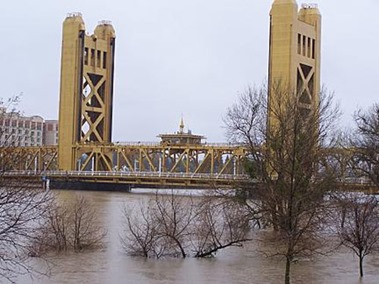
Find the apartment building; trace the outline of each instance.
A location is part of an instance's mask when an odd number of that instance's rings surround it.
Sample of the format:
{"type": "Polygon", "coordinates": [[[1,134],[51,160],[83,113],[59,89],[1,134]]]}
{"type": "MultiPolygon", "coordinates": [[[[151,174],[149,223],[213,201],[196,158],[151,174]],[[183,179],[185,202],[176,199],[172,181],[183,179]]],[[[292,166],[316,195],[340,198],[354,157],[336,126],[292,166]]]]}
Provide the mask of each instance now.
{"type": "Polygon", "coordinates": [[[57,145],[58,125],[58,121],[50,120],[45,121],[41,116],[35,115],[30,117],[21,115],[19,112],[7,112],[5,108],[0,108],[0,146],[32,146],[53,145],[57,145]]]}

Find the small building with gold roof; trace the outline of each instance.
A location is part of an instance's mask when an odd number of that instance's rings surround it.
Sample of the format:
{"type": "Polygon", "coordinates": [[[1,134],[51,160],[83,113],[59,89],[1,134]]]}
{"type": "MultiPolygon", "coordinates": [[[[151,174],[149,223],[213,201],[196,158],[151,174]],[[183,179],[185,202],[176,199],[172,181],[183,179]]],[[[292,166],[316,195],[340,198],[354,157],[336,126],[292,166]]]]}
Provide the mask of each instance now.
{"type": "Polygon", "coordinates": [[[182,117],[181,119],[179,129],[176,133],[168,134],[161,134],[156,137],[162,138],[161,139],[160,143],[162,144],[173,145],[189,145],[187,144],[194,145],[199,145],[201,144],[203,139],[207,139],[206,138],[205,136],[192,134],[191,129],[186,132],[184,130],[184,122],[182,117]]]}

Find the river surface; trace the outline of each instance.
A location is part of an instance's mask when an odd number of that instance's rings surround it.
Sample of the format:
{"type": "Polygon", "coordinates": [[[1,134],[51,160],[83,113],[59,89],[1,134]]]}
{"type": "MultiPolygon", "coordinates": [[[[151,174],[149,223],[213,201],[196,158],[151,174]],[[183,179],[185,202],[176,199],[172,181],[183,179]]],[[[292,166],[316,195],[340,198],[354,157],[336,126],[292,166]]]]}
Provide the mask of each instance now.
{"type": "MultiPolygon", "coordinates": [[[[122,231],[122,209],[124,205],[131,206],[138,206],[153,196],[145,193],[96,192],[84,191],[60,191],[59,198],[63,200],[69,200],[79,193],[88,197],[99,213],[98,221],[107,229],[107,240],[103,249],[79,253],[69,253],[57,256],[51,256],[47,259],[52,271],[50,276],[21,277],[17,279],[17,283],[135,283],[160,283],[164,284],[179,283],[268,283],[284,283],[284,261],[280,259],[269,258],[259,253],[258,243],[253,241],[245,244],[243,248],[232,247],[218,253],[215,258],[207,259],[196,259],[192,258],[182,259],[171,258],[165,259],[147,259],[129,256],[123,251],[120,239],[120,235],[122,231]]],[[[353,284],[360,283],[371,284],[379,283],[379,255],[367,256],[365,260],[365,275],[362,281],[358,277],[357,259],[350,251],[340,251],[326,257],[320,256],[309,259],[303,259],[292,265],[292,283],[334,283],[353,284]]],[[[42,267],[44,263],[35,258],[36,265],[42,267]]]]}

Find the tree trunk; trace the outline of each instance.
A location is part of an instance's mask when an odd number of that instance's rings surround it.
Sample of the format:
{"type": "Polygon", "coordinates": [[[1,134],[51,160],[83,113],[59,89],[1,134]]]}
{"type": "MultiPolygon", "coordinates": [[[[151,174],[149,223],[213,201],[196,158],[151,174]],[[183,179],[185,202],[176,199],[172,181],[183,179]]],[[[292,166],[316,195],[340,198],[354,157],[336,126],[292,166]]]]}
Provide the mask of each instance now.
{"type": "Polygon", "coordinates": [[[216,247],[215,247],[204,252],[205,251],[200,251],[196,253],[195,257],[198,258],[202,258],[206,257],[211,256],[219,250],[222,249],[227,248],[227,247],[242,243],[247,241],[251,241],[253,239],[237,239],[239,240],[232,241],[223,245],[221,245],[221,244],[216,247]]]}
{"type": "Polygon", "coordinates": [[[363,258],[362,253],[360,253],[359,258],[359,263],[360,277],[363,277],[363,260],[364,256],[363,258]]]}
{"type": "Polygon", "coordinates": [[[186,253],[180,241],[177,239],[173,237],[171,237],[177,245],[181,253],[182,257],[182,258],[186,258],[186,253]]]}
{"type": "Polygon", "coordinates": [[[285,284],[290,284],[290,273],[291,263],[291,259],[288,257],[286,257],[286,263],[285,278],[285,284]]]}

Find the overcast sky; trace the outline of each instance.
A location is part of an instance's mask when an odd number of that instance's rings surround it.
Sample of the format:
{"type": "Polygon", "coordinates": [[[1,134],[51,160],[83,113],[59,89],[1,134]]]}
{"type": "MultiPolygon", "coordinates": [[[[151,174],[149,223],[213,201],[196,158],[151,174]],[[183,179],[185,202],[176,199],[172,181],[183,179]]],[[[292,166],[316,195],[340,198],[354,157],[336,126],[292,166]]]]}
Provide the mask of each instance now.
{"type": "MultiPolygon", "coordinates": [[[[91,35],[99,20],[111,20],[116,32],[116,52],[113,141],[157,141],[156,134],[176,131],[182,114],[186,125],[194,133],[207,136],[209,142],[220,142],[225,140],[222,118],[228,106],[235,102],[238,94],[249,86],[258,86],[267,79],[269,16],[272,0],[66,0],[62,1],[40,0],[13,0],[2,3],[0,22],[0,74],[1,82],[0,97],[5,98],[22,92],[23,96],[19,108],[27,115],[39,114],[46,119],[57,119],[58,115],[62,23],[69,12],[82,12],[87,30],[91,35]]],[[[344,114],[342,121],[343,125],[352,124],[352,115],[359,107],[365,108],[379,101],[378,84],[379,76],[379,0],[346,1],[332,0],[312,0],[318,5],[322,15],[322,62],[321,81],[329,90],[334,92],[344,114]]]]}

